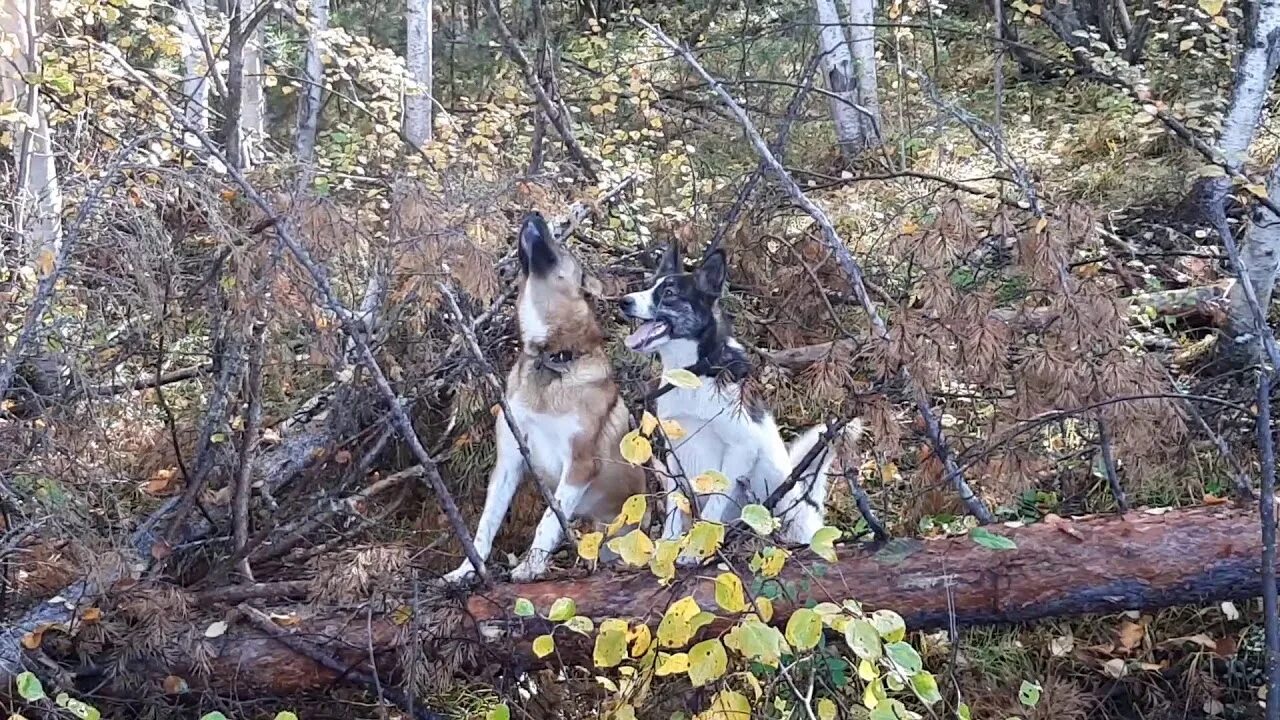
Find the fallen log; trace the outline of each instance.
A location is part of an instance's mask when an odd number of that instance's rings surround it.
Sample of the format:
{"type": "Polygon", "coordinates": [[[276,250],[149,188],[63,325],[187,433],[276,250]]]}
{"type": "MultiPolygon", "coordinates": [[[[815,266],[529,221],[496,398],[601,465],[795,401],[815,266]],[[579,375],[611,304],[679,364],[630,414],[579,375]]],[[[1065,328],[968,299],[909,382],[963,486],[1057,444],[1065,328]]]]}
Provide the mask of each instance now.
{"type": "MultiPolygon", "coordinates": [[[[838,548],[838,562],[829,564],[800,549],[779,576],[789,595],[775,600],[773,623],[784,623],[795,608],[811,601],[858,599],[867,609],[890,608],[900,613],[912,629],[1011,623],[1062,617],[1246,599],[1261,594],[1261,532],[1255,507],[1227,505],[1160,512],[1151,510],[1040,523],[1018,528],[994,527],[991,531],[1012,540],[1017,548],[1000,551],[981,546],[968,537],[927,540],[900,540],[876,546],[838,548]]],[[[615,617],[656,627],[670,601],[691,593],[703,609],[715,611],[713,579],[718,569],[682,573],[672,585],[663,589],[649,573],[602,571],[586,577],[548,580],[529,584],[501,584],[464,599],[465,609],[453,607],[447,624],[438,611],[419,610],[425,634],[422,651],[435,654],[449,643],[466,643],[479,663],[501,656],[506,668],[536,665],[529,646],[533,638],[551,629],[546,621],[514,617],[515,598],[528,598],[543,614],[558,597],[573,598],[578,613],[597,621],[615,617]]],[[[217,639],[204,640],[200,655],[205,673],[179,663],[155,670],[157,682],[168,673],[180,675],[192,686],[245,696],[284,695],[322,689],[341,680],[338,673],[241,621],[217,639]]],[[[368,669],[371,656],[385,678],[395,678],[411,637],[404,612],[373,614],[302,606],[274,607],[270,611],[290,618],[287,630],[344,666],[368,669]]],[[[557,630],[557,655],[566,662],[590,663],[591,640],[557,630]]],[[[734,619],[722,616],[703,632],[716,633],[728,627],[734,619]]],[[[204,626],[190,628],[187,636],[200,638],[204,626]]],[[[455,659],[469,653],[450,651],[455,659]]]]}

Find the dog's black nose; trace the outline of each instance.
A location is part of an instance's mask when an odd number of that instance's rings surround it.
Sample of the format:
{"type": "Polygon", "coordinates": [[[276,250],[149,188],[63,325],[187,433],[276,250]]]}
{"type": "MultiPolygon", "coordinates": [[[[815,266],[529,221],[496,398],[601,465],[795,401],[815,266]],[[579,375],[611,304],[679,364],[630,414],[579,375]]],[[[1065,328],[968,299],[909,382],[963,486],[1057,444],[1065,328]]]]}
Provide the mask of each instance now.
{"type": "Polygon", "coordinates": [[[620,299],[620,308],[624,314],[630,314],[634,311],[635,303],[634,298],[628,295],[620,299]]]}

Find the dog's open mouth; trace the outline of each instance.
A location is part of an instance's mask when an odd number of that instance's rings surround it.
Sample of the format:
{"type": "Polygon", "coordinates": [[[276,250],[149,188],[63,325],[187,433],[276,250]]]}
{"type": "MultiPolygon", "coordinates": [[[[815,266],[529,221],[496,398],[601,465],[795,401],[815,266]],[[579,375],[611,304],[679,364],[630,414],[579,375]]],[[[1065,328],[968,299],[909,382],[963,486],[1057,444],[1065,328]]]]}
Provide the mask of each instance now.
{"type": "Polygon", "coordinates": [[[671,326],[663,320],[648,320],[644,322],[624,340],[627,347],[638,352],[644,352],[656,345],[670,335],[671,326]]]}

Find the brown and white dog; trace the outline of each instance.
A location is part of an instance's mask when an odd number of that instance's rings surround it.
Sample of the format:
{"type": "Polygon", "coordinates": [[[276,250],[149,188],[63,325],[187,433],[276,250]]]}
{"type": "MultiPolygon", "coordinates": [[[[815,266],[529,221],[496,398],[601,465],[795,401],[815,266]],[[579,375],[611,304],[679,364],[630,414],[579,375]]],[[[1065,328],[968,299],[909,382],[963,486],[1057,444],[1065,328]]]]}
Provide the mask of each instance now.
{"type": "MultiPolygon", "coordinates": [[[[526,469],[550,490],[567,518],[586,518],[602,524],[615,519],[627,497],[645,492],[644,470],[623,461],[618,445],[630,426],[630,416],[614,382],[602,332],[587,298],[587,285],[593,282],[574,257],[559,244],[541,215],[535,212],[524,217],[517,245],[522,282],[516,307],[522,351],[507,378],[506,401],[531,457],[529,469],[506,420],[500,415],[496,420],[497,458],[488,483],[485,505],[475,534],[475,547],[480,557],[487,560],[495,537],[526,469]]],[[[554,512],[549,507],[537,526],[532,545],[512,574],[513,581],[528,581],[545,574],[548,559],[563,540],[563,531],[554,512]]],[[[458,583],[475,572],[469,560],[445,578],[458,583]]]]}

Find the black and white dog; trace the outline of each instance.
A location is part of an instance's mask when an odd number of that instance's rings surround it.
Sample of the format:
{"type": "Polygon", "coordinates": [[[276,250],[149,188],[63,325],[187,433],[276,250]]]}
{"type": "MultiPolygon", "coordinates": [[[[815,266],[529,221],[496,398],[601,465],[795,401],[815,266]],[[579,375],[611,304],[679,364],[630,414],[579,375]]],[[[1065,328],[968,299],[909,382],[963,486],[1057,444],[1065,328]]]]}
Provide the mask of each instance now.
{"type": "MultiPolygon", "coordinates": [[[[719,249],[711,253],[694,273],[683,273],[678,244],[668,245],[649,288],[624,296],[619,306],[626,317],[643,322],[626,339],[627,347],[639,353],[658,353],[665,373],[675,369],[688,369],[703,381],[694,389],[675,388],[657,397],[656,406],[660,419],[677,421],[686,434],[673,442],[663,482],[670,499],[678,476],[692,478],[708,470],[717,470],[729,479],[729,489],[699,497],[702,518],[724,523],[736,520],[743,504],[763,501],[788,479],[793,469],[825,435],[825,424],[808,429],[787,447],[771,413],[743,387],[753,369],[742,345],[731,336],[731,323],[718,304],[727,281],[726,255],[719,249]]],[[[824,524],[829,471],[836,454],[829,446],[812,461],[810,468],[774,508],[781,517],[780,540],[805,545],[824,524]]],[[[669,500],[663,537],[677,539],[685,529],[686,516],[669,500]]],[[[855,443],[862,433],[862,424],[856,419],[845,426],[844,437],[855,443]]]]}

